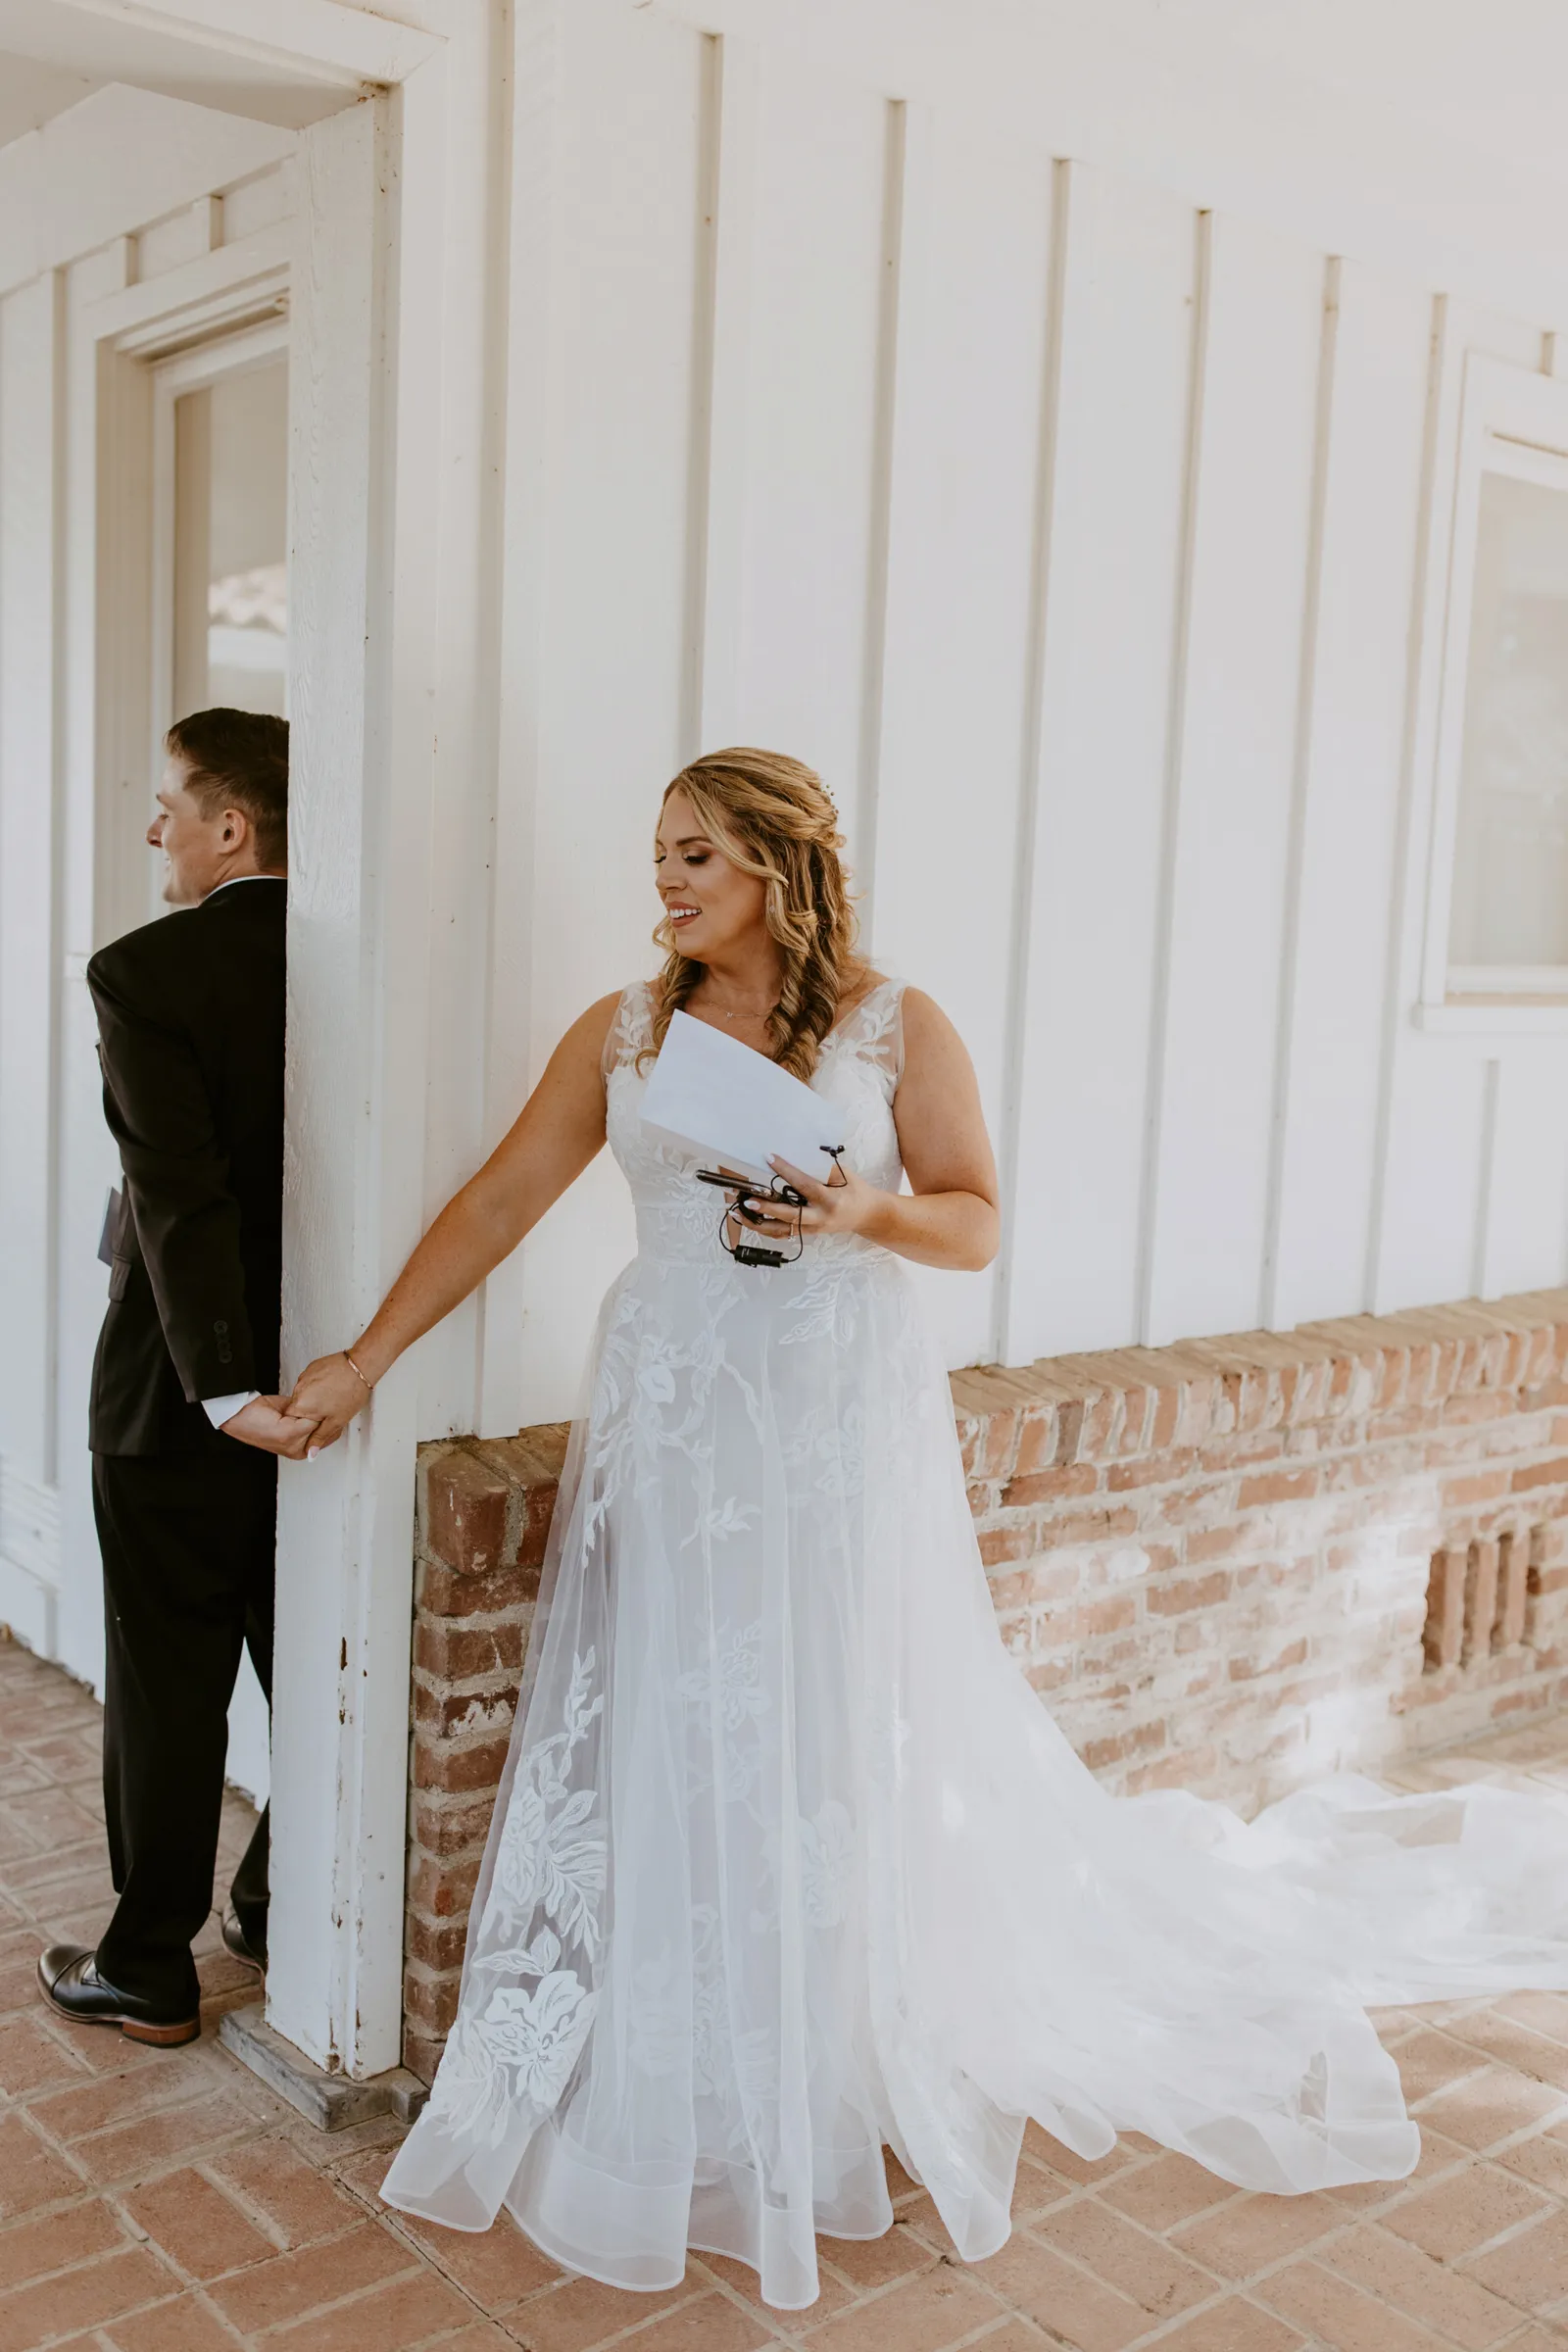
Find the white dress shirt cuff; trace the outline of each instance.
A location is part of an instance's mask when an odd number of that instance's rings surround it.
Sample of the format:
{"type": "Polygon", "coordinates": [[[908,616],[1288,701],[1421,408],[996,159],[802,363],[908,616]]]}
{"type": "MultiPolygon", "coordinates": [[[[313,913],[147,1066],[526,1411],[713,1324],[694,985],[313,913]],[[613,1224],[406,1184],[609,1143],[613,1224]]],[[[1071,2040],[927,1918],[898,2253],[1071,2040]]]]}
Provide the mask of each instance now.
{"type": "Polygon", "coordinates": [[[260,1392],[252,1390],[201,1400],[204,1408],[215,1428],[221,1429],[227,1420],[260,1396],[260,1392]]]}

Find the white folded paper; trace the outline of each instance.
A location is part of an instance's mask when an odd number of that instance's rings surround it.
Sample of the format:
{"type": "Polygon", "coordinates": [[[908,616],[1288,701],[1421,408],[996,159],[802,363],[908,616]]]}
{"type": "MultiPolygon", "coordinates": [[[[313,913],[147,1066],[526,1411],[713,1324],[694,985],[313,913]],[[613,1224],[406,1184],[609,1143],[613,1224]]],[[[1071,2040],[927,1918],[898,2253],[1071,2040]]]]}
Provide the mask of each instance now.
{"type": "Polygon", "coordinates": [[[822,1182],[831,1174],[830,1151],[843,1147],[847,1135],[841,1111],[791,1073],[707,1023],[676,1010],[646,1088],[641,1117],[662,1141],[764,1184],[775,1174],[768,1163],[775,1154],[822,1182]]]}

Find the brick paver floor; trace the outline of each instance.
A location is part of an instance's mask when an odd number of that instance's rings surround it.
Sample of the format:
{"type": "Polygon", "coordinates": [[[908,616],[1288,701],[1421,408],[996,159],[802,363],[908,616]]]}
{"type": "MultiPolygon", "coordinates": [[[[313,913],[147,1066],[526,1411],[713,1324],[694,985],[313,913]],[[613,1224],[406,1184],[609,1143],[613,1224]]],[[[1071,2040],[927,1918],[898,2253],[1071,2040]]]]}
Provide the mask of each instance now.
{"type": "MultiPolygon", "coordinates": [[[[893,2169],[897,2227],[875,2243],[821,2240],[823,2293],[808,2314],[767,2314],[737,2265],[695,2258],[676,2291],[636,2297],[560,2275],[505,2221],[481,2237],[422,2229],[379,2207],[375,2192],[400,2132],[381,2124],[331,2136],[317,2133],[219,2047],[212,2029],[221,2010],[254,1990],[210,1931],[199,1952],[208,2031],[197,2045],[163,2054],[54,2018],[35,1997],[32,1967],[39,1944],[65,1935],[93,1939],[109,1903],[98,1788],[100,1710],[70,1679],[0,1638],[0,2352],[67,2344],[95,2352],[407,2352],[429,2345],[450,2352],[742,2352],[781,2344],[822,2352],[1020,2352],[1043,2345],[1110,2352],[1568,2352],[1568,1996],[1529,1995],[1389,2014],[1380,2022],[1423,2129],[1424,2158],[1410,2182],[1288,2200],[1237,2193],[1191,2163],[1137,2140],[1087,2166],[1031,2129],[1008,2246],[978,2269],[956,2262],[928,2198],[893,2169]]],[[[1568,1799],[1568,1719],[1403,1776],[1414,1787],[1469,1776],[1523,1776],[1568,1799]]],[[[241,1850],[251,1816],[235,1797],[223,1825],[227,1854],[241,1850]]]]}

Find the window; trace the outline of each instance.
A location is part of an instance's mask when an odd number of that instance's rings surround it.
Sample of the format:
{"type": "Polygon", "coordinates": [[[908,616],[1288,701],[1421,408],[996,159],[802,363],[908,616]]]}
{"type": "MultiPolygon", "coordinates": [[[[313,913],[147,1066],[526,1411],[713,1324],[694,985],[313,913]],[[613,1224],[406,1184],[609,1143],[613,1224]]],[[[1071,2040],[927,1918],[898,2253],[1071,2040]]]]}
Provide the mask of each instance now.
{"type": "Polygon", "coordinates": [[[217,705],[285,715],[287,394],[286,362],[279,361],[223,375],[174,398],[174,511],[172,715],[217,705]]]}
{"type": "Polygon", "coordinates": [[[1568,1012],[1568,383],[1472,356],[1465,380],[1437,754],[1437,788],[1423,1009],[1513,1007],[1533,1021],[1568,1012]]]}
{"type": "Polygon", "coordinates": [[[1568,985],[1568,461],[1561,487],[1488,467],[1481,476],[1470,623],[1450,928],[1449,989],[1469,992],[1511,980],[1515,987],[1568,985]]]}
{"type": "MultiPolygon", "coordinates": [[[[160,744],[171,722],[190,711],[219,705],[287,715],[287,576],[288,376],[286,321],[279,318],[197,344],[151,364],[151,554],[148,700],[143,704],[149,801],[163,764],[160,744]]],[[[163,911],[160,868],[140,845],[143,819],[125,833],[120,854],[135,871],[117,892],[117,928],[163,911]]]]}
{"type": "Polygon", "coordinates": [[[88,305],[84,315],[98,358],[98,427],[94,457],[97,586],[89,647],[71,637],[95,685],[92,940],[99,945],[163,912],[160,866],[144,839],[163,766],[162,738],[176,715],[219,702],[281,711],[287,695],[288,326],[286,263],[254,271],[243,254],[220,246],[203,264],[214,284],[186,283],[178,304],[161,308],[165,279],[124,287],[88,305]]]}

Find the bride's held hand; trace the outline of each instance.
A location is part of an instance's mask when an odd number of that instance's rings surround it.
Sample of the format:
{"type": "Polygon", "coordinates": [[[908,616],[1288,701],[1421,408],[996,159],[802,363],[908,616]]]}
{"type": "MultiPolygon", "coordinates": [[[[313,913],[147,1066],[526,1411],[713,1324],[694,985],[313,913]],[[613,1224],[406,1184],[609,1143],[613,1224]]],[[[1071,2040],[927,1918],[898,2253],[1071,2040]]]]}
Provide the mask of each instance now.
{"type": "Polygon", "coordinates": [[[804,1197],[806,1204],[797,1214],[798,1229],[805,1235],[821,1234],[851,1235],[863,1233],[887,1196],[838,1160],[832,1178],[824,1185],[783,1159],[775,1156],[769,1163],[777,1175],[804,1197]]]}
{"type": "Polygon", "coordinates": [[[349,1423],[369,1401],[370,1388],[342,1351],[314,1360],[299,1377],[285,1410],[316,1424],[309,1441],[309,1456],[335,1443],[349,1423]]]}

